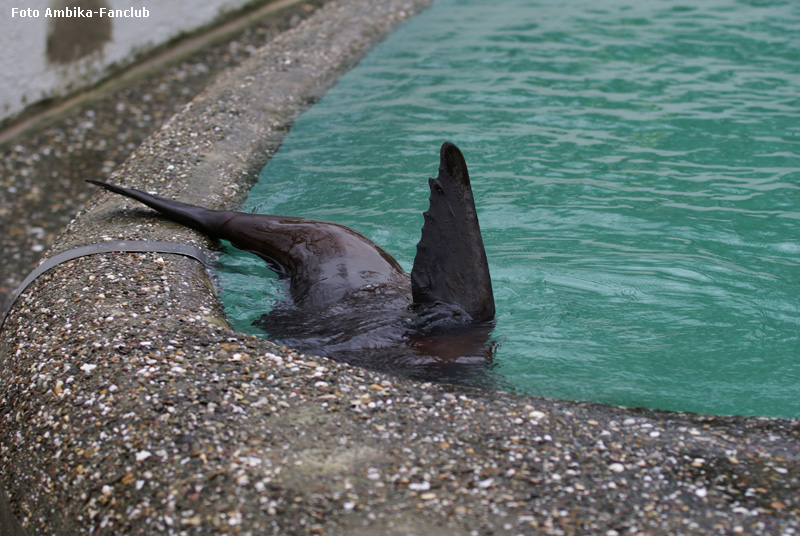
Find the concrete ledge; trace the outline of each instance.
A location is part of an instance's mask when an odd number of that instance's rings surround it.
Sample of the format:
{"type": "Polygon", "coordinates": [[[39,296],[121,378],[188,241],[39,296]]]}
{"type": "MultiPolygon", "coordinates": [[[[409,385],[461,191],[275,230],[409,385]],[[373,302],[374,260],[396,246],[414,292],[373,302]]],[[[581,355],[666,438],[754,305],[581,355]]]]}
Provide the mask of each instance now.
{"type": "MultiPolygon", "coordinates": [[[[185,257],[151,254],[108,254],[76,259],[41,276],[16,303],[0,337],[0,468],[8,502],[0,501],[0,533],[15,534],[9,514],[17,517],[28,534],[576,534],[693,533],[792,534],[800,530],[800,421],[698,416],[555,401],[408,381],[297,353],[230,330],[202,265],[185,257]]],[[[370,46],[427,3],[415,0],[337,0],[260,51],[256,57],[215,84],[137,150],[112,177],[114,181],[214,208],[237,205],[298,114],[322,95],[370,46]]],[[[134,203],[99,193],[57,242],[50,254],[106,239],[172,240],[212,248],[206,238],[155,217],[134,203]]]]}

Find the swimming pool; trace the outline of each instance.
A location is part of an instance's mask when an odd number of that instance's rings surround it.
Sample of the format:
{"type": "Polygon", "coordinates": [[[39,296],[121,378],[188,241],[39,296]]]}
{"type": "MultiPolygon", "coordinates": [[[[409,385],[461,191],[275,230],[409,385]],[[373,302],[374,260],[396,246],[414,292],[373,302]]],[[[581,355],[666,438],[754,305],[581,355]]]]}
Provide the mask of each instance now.
{"type": "MultiPolygon", "coordinates": [[[[244,210],[328,219],[359,229],[410,270],[428,196],[427,177],[435,174],[441,141],[457,142],[467,158],[492,273],[497,309],[495,372],[512,389],[533,395],[709,413],[800,417],[800,307],[796,288],[800,277],[800,63],[800,5],[788,2],[708,1],[699,6],[666,1],[509,0],[490,6],[477,1],[440,1],[382,43],[299,120],[251,193],[244,210]]],[[[265,335],[251,325],[281,294],[281,285],[260,260],[232,250],[219,260],[223,303],[237,330],[265,335]]]]}

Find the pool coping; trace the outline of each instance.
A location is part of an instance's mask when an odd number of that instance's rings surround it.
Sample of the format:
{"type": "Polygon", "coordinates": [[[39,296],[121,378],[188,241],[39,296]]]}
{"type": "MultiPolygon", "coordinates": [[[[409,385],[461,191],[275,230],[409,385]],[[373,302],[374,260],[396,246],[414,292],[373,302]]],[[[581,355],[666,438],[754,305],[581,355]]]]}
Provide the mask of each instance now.
{"type": "MultiPolygon", "coordinates": [[[[0,339],[0,465],[10,507],[30,534],[127,533],[424,534],[521,533],[777,533],[800,530],[800,424],[799,420],[703,416],[560,401],[410,381],[307,356],[230,330],[203,265],[190,259],[168,254],[118,253],[78,258],[44,274],[16,301],[0,339]]],[[[215,208],[238,206],[295,119],[395,26],[427,5],[428,0],[342,0],[330,2],[304,23],[276,38],[242,66],[227,73],[151,137],[112,176],[113,181],[215,208]]],[[[217,247],[200,235],[168,223],[130,201],[98,193],[54,245],[47,257],[78,247],[111,240],[169,240],[211,250],[217,247]]],[[[8,527],[1,503],[2,534],[14,534],[8,527]]]]}

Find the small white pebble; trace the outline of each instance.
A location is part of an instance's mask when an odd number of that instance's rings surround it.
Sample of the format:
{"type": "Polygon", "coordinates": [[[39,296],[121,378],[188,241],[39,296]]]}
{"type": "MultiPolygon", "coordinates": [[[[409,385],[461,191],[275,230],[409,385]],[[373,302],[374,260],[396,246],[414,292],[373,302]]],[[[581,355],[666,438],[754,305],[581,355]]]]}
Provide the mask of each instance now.
{"type": "Polygon", "coordinates": [[[137,452],[135,456],[136,461],[142,461],[152,456],[152,455],[153,454],[148,451],[144,450],[143,451],[137,452]]]}
{"type": "Polygon", "coordinates": [[[482,489],[487,489],[492,486],[494,482],[494,478],[488,478],[477,483],[478,487],[482,489]]]}
{"type": "Polygon", "coordinates": [[[621,463],[613,463],[609,465],[609,469],[613,472],[618,473],[625,471],[625,466],[621,463]]]}

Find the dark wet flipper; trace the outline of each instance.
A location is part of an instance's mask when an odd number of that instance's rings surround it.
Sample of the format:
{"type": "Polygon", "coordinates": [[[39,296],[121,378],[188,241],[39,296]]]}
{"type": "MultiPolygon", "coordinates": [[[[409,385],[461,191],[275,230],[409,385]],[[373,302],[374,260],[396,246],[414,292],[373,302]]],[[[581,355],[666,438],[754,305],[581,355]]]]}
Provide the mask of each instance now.
{"type": "Polygon", "coordinates": [[[140,190],[123,187],[97,180],[86,179],[86,182],[102,187],[110,191],[138,201],[154,209],[177,223],[184,225],[213,236],[219,236],[219,230],[231,217],[233,213],[226,211],[217,211],[156,196],[140,190]]]}

